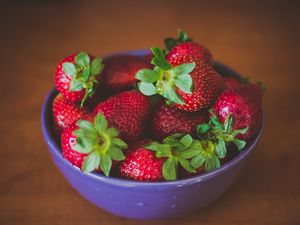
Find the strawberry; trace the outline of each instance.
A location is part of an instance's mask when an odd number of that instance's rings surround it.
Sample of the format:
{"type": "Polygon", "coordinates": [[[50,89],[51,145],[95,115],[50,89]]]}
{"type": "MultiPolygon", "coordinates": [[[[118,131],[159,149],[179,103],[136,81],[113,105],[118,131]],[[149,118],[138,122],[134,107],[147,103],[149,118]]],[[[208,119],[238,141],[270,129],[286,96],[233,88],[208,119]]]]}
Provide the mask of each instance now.
{"type": "Polygon", "coordinates": [[[224,89],[233,89],[238,87],[241,86],[241,83],[237,80],[233,78],[229,77],[224,77],[223,79],[224,85],[224,89]]]}
{"type": "Polygon", "coordinates": [[[80,168],[83,172],[91,172],[95,170],[103,171],[106,176],[108,176],[112,167],[117,165],[116,161],[124,160],[124,155],[122,149],[127,148],[127,144],[117,136],[119,133],[117,129],[108,126],[108,122],[102,114],[97,114],[95,118],[89,117],[88,118],[76,121],[63,131],[61,137],[61,141],[63,157],[65,158],[73,165],[80,168]]]}
{"type": "Polygon", "coordinates": [[[59,62],[56,68],[55,75],[55,82],[57,90],[69,101],[76,102],[81,102],[81,107],[85,101],[88,97],[93,95],[95,88],[97,84],[101,79],[99,75],[103,68],[103,66],[100,58],[96,58],[93,56],[85,52],[81,52],[77,54],[72,54],[59,62]]]}
{"type": "Polygon", "coordinates": [[[136,145],[128,150],[125,160],[120,164],[119,173],[121,177],[142,181],[150,181],[173,180],[177,180],[178,167],[181,167],[190,172],[197,172],[191,165],[190,159],[195,155],[199,154],[200,150],[199,141],[194,139],[189,135],[181,134],[177,133],[164,139],[162,143],[153,142],[145,146],[143,145],[138,146],[136,145]]]}
{"type": "Polygon", "coordinates": [[[258,84],[246,84],[232,90],[230,89],[225,90],[218,98],[213,107],[213,109],[219,121],[223,124],[225,123],[227,118],[231,115],[232,117],[232,122],[228,126],[232,126],[233,130],[243,129],[247,128],[247,131],[245,133],[236,135],[238,138],[244,140],[248,140],[254,136],[257,132],[262,118],[262,110],[261,106],[263,91],[258,84]]]}
{"type": "Polygon", "coordinates": [[[178,65],[183,63],[181,62],[194,61],[200,60],[210,65],[212,64],[212,56],[209,50],[203,46],[195,42],[190,38],[188,37],[187,33],[184,32],[179,30],[177,39],[171,38],[166,38],[164,42],[165,42],[165,47],[168,52],[167,59],[172,65],[178,65]]]}
{"type": "Polygon", "coordinates": [[[150,103],[148,98],[137,91],[127,91],[125,92],[121,92],[108,98],[107,100],[98,104],[95,108],[93,112],[95,114],[102,113],[106,118],[111,126],[116,127],[120,132],[120,136],[125,140],[129,142],[135,141],[143,135],[147,121],[150,108],[150,103]]]}
{"type": "Polygon", "coordinates": [[[64,98],[62,94],[58,94],[55,98],[53,102],[52,107],[53,116],[56,128],[58,132],[59,133],[60,133],[67,127],[79,119],[84,117],[89,114],[88,110],[85,107],[81,108],[74,103],[68,101],[64,98]]]}
{"type": "Polygon", "coordinates": [[[208,114],[205,112],[193,112],[191,113],[182,111],[175,107],[164,104],[160,104],[155,110],[152,116],[152,120],[150,122],[150,127],[152,135],[155,139],[160,140],[172,134],[177,133],[183,133],[190,134],[194,136],[196,132],[196,128],[198,124],[204,123],[208,122],[208,114]]]}
{"type": "Polygon", "coordinates": [[[118,55],[116,56],[112,56],[104,59],[105,66],[102,74],[104,81],[104,86],[110,91],[117,92],[132,89],[136,81],[135,74],[141,69],[147,68],[151,68],[151,65],[143,59],[139,57],[130,55],[118,55]]]}
{"type": "Polygon", "coordinates": [[[138,147],[127,152],[125,160],[120,164],[120,176],[126,178],[143,181],[159,181],[163,180],[162,170],[163,164],[165,160],[164,158],[157,158],[154,152],[143,147],[138,147]]]}
{"type": "Polygon", "coordinates": [[[151,62],[157,66],[152,70],[145,69],[141,70],[136,74],[136,78],[141,81],[138,85],[139,90],[145,95],[149,96],[157,94],[162,95],[170,103],[175,103],[176,107],[182,110],[191,112],[200,110],[208,107],[215,99],[223,88],[222,77],[214,70],[212,66],[207,64],[203,60],[194,58],[185,57],[185,58],[179,57],[180,61],[173,60],[172,63],[166,60],[164,51],[159,48],[151,48],[154,56],[151,62]]]}

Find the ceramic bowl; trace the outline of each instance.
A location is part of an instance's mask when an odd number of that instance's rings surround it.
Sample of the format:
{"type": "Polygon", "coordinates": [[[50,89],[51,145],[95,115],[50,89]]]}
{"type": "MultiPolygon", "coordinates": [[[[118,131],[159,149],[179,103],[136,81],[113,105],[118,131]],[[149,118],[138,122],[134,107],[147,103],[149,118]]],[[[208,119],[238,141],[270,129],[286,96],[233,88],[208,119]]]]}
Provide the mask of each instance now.
{"type": "MultiPolygon", "coordinates": [[[[141,182],[128,180],[112,177],[106,177],[100,174],[94,173],[84,173],[69,163],[62,155],[61,148],[57,142],[54,133],[51,106],[57,91],[53,88],[49,93],[45,100],[42,110],[42,125],[43,135],[54,163],[74,189],[87,200],[96,206],[113,214],[122,217],[137,219],[158,219],[183,216],[197,211],[215,201],[229,189],[239,176],[249,157],[253,152],[261,136],[263,128],[263,121],[262,121],[259,132],[239,155],[219,168],[211,172],[185,179],[168,182],[141,182]]],[[[238,74],[222,64],[215,62],[214,67],[219,73],[235,77],[240,78],[238,74]]],[[[119,53],[143,56],[149,52],[142,50],[119,53]]]]}

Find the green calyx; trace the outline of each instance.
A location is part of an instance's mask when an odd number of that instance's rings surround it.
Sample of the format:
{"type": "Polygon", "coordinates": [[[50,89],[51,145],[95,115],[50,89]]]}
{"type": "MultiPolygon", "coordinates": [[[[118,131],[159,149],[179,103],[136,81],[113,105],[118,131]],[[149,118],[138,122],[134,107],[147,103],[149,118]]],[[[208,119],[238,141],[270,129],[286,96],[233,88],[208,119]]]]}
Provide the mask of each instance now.
{"type": "Polygon", "coordinates": [[[97,81],[96,77],[100,74],[103,69],[104,65],[102,63],[102,59],[100,58],[95,58],[91,63],[91,60],[89,56],[86,52],[79,52],[75,57],[75,62],[74,64],[69,62],[63,63],[62,66],[63,70],[71,79],[69,90],[70,92],[79,91],[83,89],[85,89],[85,93],[84,97],[81,102],[82,107],[84,103],[87,98],[87,97],[92,96],[95,90],[95,85],[97,81]]]}
{"type": "Polygon", "coordinates": [[[176,39],[171,37],[165,38],[164,43],[166,50],[169,51],[174,47],[179,44],[181,43],[190,42],[193,40],[189,37],[188,37],[187,33],[181,30],[178,30],[178,38],[176,39]]]}
{"type": "Polygon", "coordinates": [[[227,116],[223,124],[219,121],[214,111],[210,109],[211,118],[209,122],[207,123],[202,124],[198,125],[197,130],[197,132],[200,138],[210,140],[215,143],[216,153],[219,158],[223,158],[226,156],[227,150],[226,146],[230,143],[234,143],[238,149],[239,150],[241,151],[246,146],[246,142],[243,140],[237,138],[238,133],[239,134],[244,134],[248,131],[248,127],[241,129],[233,130],[233,116],[230,114],[227,116]]]}
{"type": "Polygon", "coordinates": [[[186,93],[191,94],[193,90],[193,82],[192,78],[190,74],[194,69],[196,65],[195,63],[191,63],[183,64],[174,67],[166,60],[165,55],[165,51],[160,48],[151,48],[152,52],[154,56],[151,62],[156,67],[152,70],[146,69],[139,70],[135,76],[140,82],[138,84],[138,88],[144,95],[149,96],[153,95],[158,94],[164,97],[168,102],[180,104],[185,104],[181,97],[177,94],[176,89],[177,88],[186,93]]]}
{"type": "Polygon", "coordinates": [[[72,132],[76,137],[76,144],[72,148],[73,150],[83,154],[87,154],[83,163],[82,168],[83,172],[91,172],[99,168],[101,169],[106,176],[108,176],[110,172],[113,160],[118,161],[124,160],[125,158],[122,150],[127,148],[127,144],[122,140],[118,137],[119,133],[117,129],[108,126],[108,122],[103,115],[99,113],[95,117],[93,123],[86,120],[78,120],[77,123],[78,129],[72,132]]]}
{"type": "Polygon", "coordinates": [[[150,145],[146,146],[146,148],[155,152],[156,157],[160,158],[163,157],[168,158],[163,162],[162,173],[165,180],[176,180],[178,175],[177,174],[177,169],[179,164],[186,170],[193,173],[196,173],[196,169],[191,165],[191,159],[196,155],[200,154],[201,150],[201,145],[199,140],[194,139],[188,134],[184,134],[176,133],[166,138],[160,143],[156,142],[152,142],[150,145]]]}
{"type": "Polygon", "coordinates": [[[211,171],[216,169],[220,167],[220,161],[217,155],[216,150],[216,144],[213,142],[209,140],[201,140],[200,142],[201,146],[201,150],[198,154],[193,157],[191,161],[191,165],[195,168],[203,167],[204,169],[204,171],[211,171]]]}

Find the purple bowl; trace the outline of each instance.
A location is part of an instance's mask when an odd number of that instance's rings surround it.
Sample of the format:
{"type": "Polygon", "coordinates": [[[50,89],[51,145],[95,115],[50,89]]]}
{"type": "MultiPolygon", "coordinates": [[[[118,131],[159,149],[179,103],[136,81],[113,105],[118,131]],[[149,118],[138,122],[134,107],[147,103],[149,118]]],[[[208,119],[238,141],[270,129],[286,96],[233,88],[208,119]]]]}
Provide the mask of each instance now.
{"type": "MultiPolygon", "coordinates": [[[[117,216],[135,219],[158,219],[174,217],[180,217],[194,212],[206,206],[214,201],[230,188],[240,174],[248,159],[255,148],[261,136],[263,128],[263,120],[257,135],[238,156],[218,169],[208,173],[181,180],[166,182],[142,182],[126,180],[112,177],[106,177],[100,174],[92,173],[85,174],[71,164],[62,156],[61,149],[55,138],[55,134],[53,130],[53,124],[51,106],[57,91],[53,88],[49,93],[44,103],[42,110],[42,125],[43,135],[55,164],[59,169],[70,184],[75,189],[86,199],[95,205],[117,216]]],[[[215,62],[214,66],[219,73],[235,77],[236,78],[242,78],[238,74],[220,63],[215,62]]],[[[143,56],[149,52],[142,50],[119,53],[143,56]]]]}

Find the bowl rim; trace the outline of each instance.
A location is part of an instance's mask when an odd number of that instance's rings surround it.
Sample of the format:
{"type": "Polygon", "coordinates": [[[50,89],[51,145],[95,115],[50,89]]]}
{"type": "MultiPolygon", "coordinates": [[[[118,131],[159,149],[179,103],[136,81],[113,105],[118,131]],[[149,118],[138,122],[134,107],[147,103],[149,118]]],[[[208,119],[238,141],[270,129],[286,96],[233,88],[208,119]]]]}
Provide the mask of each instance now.
{"type": "MultiPolygon", "coordinates": [[[[41,114],[41,121],[43,136],[46,142],[49,147],[49,151],[55,155],[63,164],[75,172],[81,175],[94,180],[103,182],[114,185],[126,187],[144,188],[153,187],[162,187],[166,188],[175,187],[186,186],[207,180],[223,174],[244,159],[248,157],[250,153],[254,151],[255,147],[258,143],[262,135],[264,124],[264,115],[261,121],[259,130],[255,137],[251,139],[245,149],[240,152],[236,157],[223,165],[219,168],[210,172],[186,178],[173,181],[168,181],[146,182],[141,181],[129,180],[123,178],[113,177],[107,177],[99,173],[91,172],[93,173],[83,173],[80,169],[73,165],[67,160],[62,156],[61,148],[55,140],[51,133],[51,126],[48,122],[47,116],[51,113],[51,107],[54,97],[58,93],[54,86],[48,93],[43,104],[41,114]]],[[[115,55],[120,55],[125,54],[142,56],[147,54],[151,51],[147,50],[134,50],[130,51],[125,51],[114,53],[101,58],[103,58],[115,55]]],[[[242,77],[239,74],[221,63],[214,61],[214,65],[220,68],[230,74],[236,77],[242,77]]]]}

